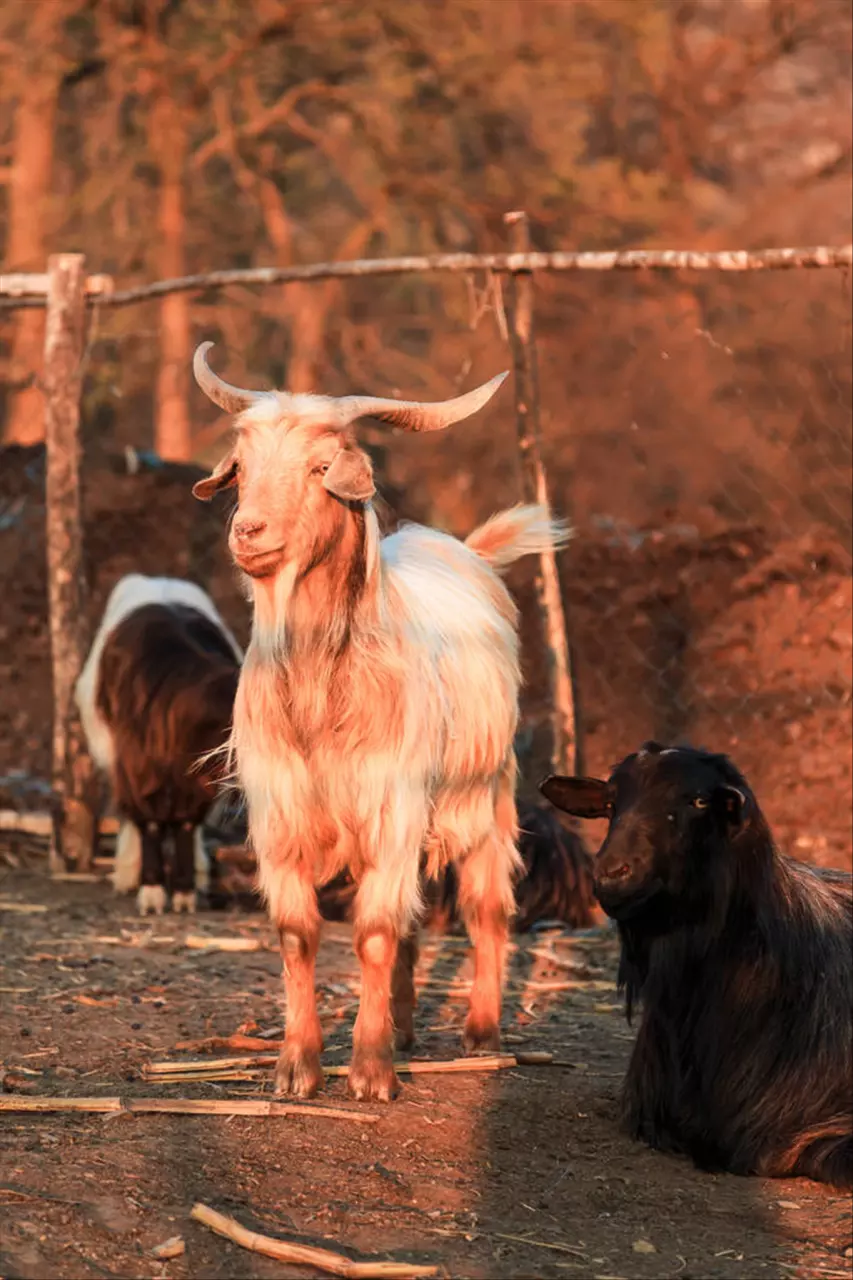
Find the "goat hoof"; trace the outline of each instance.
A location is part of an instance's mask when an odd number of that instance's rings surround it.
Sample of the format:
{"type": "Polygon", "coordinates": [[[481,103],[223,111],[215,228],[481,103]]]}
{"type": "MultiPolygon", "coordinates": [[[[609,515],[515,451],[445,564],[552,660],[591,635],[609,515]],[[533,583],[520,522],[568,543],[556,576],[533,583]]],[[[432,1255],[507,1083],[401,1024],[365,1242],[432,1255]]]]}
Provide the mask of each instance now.
{"type": "Polygon", "coordinates": [[[285,1046],[282,1050],[276,1067],[274,1083],[274,1092],[278,1095],[288,1094],[303,1098],[313,1097],[323,1086],[323,1074],[320,1062],[319,1053],[285,1046]]]}
{"type": "Polygon", "coordinates": [[[347,1085],[349,1096],[360,1101],[372,1101],[389,1102],[399,1094],[399,1083],[390,1058],[356,1054],[353,1057],[349,1068],[347,1085]]]}
{"type": "Polygon", "coordinates": [[[166,891],[163,885],[144,885],[139,888],[137,896],[137,909],[139,914],[143,916],[150,913],[157,915],[162,915],[166,909],[167,901],[166,891]]]}
{"type": "Polygon", "coordinates": [[[466,1025],[463,1037],[463,1046],[466,1054],[472,1054],[482,1051],[499,1053],[501,1049],[500,1032],[499,1027],[492,1023],[480,1023],[469,1019],[466,1025]]]}
{"type": "Polygon", "coordinates": [[[196,913],[196,894],[194,890],[191,891],[177,891],[173,893],[172,900],[172,911],[177,914],[183,913],[192,914],[196,913]]]}

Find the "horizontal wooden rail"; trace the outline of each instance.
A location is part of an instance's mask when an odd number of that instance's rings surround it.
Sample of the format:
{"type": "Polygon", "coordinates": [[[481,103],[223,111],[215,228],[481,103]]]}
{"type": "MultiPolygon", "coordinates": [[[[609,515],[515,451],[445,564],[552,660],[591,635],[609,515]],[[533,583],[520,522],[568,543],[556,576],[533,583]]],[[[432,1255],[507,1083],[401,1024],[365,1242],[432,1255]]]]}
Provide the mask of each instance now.
{"type": "MultiPolygon", "coordinates": [[[[853,267],[853,244],[837,247],[827,246],[718,251],[637,249],[614,251],[568,251],[484,254],[466,253],[422,255],[308,264],[282,268],[268,267],[223,270],[158,281],[134,288],[118,290],[108,288],[104,277],[89,277],[94,285],[88,289],[88,304],[103,307],[125,306],[180,292],[194,292],[237,286],[250,287],[334,279],[363,278],[422,273],[466,273],[485,270],[498,273],[647,270],[746,271],[802,268],[853,267]]],[[[0,310],[45,306],[44,276],[34,274],[26,287],[26,277],[18,274],[0,277],[0,310]]]]}

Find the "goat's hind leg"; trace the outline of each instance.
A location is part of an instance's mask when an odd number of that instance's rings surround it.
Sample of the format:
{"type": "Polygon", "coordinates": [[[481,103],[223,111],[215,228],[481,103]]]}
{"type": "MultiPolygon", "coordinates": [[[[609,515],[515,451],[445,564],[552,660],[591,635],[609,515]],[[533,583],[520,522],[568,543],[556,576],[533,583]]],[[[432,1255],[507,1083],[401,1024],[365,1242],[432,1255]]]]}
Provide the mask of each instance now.
{"type": "Polygon", "coordinates": [[[460,885],[458,902],[474,948],[475,970],[463,1040],[467,1052],[500,1050],[500,1022],[504,971],[510,918],[513,910],[513,881],[517,860],[514,843],[509,837],[496,832],[475,850],[467,854],[458,865],[460,885]]]}
{"type": "Polygon", "coordinates": [[[140,915],[145,915],[151,912],[157,915],[163,914],[167,904],[167,894],[165,886],[165,867],[163,845],[165,831],[161,824],[152,821],[144,824],[141,828],[141,881],[137,896],[137,908],[140,915]]]}
{"type": "Polygon", "coordinates": [[[262,867],[262,878],[271,916],[279,931],[286,1001],[285,1038],[275,1073],[275,1092],[309,1098],[324,1085],[320,1059],[323,1040],[317,1009],[315,987],[315,965],[320,933],[320,918],[314,886],[300,871],[277,866],[271,869],[262,867]]]}
{"type": "Polygon", "coordinates": [[[391,1016],[394,1029],[394,1041],[396,1049],[407,1050],[413,1046],[415,1040],[414,1023],[414,1011],[417,1003],[414,982],[414,970],[419,953],[418,927],[413,927],[408,934],[399,940],[391,985],[391,1016]]]}
{"type": "Polygon", "coordinates": [[[196,851],[196,824],[188,821],[175,827],[173,834],[172,895],[172,910],[176,913],[194,913],[196,909],[195,869],[196,851]]]}

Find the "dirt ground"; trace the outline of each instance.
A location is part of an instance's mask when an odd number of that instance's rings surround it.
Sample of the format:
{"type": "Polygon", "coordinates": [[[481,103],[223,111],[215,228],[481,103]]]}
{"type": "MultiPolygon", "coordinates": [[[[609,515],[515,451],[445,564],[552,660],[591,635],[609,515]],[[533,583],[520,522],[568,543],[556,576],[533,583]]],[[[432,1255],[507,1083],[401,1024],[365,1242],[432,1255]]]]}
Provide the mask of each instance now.
{"type": "MultiPolygon", "coordinates": [[[[367,1256],[437,1264],[452,1277],[732,1277],[843,1277],[851,1275],[851,1202],[806,1181],[774,1182],[701,1174],[684,1160],[651,1152],[621,1135],[616,1118],[618,1088],[633,1038],[617,1004],[614,937],[607,928],[576,935],[556,930],[521,936],[512,954],[504,1027],[508,1051],[549,1050],[560,1065],[522,1067],[501,1072],[405,1076],[400,1098],[389,1106],[350,1103],[342,1079],[331,1079],[321,1103],[379,1117],[369,1125],[311,1115],[299,1119],[204,1116],[7,1114],[0,1117],[0,1274],[7,1280],[86,1280],[90,1277],[269,1277],[313,1274],[245,1251],[189,1219],[193,1203],[201,1200],[255,1230],[367,1256]],[[178,1234],[187,1242],[185,1256],[163,1263],[153,1260],[152,1247],[178,1234]]],[[[248,1022],[264,1032],[281,1026],[280,963],[263,916],[235,909],[143,923],[105,884],[48,883],[38,862],[17,856],[19,867],[0,870],[0,1041],[7,1099],[18,1091],[49,1095],[228,1097],[269,1093],[270,1082],[158,1085],[140,1078],[145,1062],[200,1055],[176,1051],[178,1041],[232,1033],[248,1022]],[[256,939],[264,949],[237,953],[187,947],[187,935],[256,939]]],[[[447,988],[466,973],[467,949],[462,938],[427,936],[421,958],[418,1057],[457,1057],[464,1002],[447,988]]],[[[346,1062],[355,1012],[357,971],[345,925],[329,925],[324,938],[318,978],[328,1064],[346,1062]]]]}

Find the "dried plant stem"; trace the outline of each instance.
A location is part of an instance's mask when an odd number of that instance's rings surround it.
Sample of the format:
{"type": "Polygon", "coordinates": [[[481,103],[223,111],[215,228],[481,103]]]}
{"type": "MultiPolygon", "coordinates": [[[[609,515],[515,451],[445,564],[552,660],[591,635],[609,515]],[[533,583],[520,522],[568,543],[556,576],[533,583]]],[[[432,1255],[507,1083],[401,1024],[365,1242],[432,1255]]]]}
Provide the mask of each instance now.
{"type": "Polygon", "coordinates": [[[235,1219],[228,1217],[201,1203],[195,1203],[190,1217],[249,1251],[263,1254],[283,1262],[301,1266],[308,1266],[350,1280],[406,1280],[417,1277],[433,1277],[439,1275],[439,1267],[393,1262],[373,1261],[357,1262],[343,1255],[327,1250],[265,1236],[242,1227],[235,1219]]]}
{"type": "Polygon", "coordinates": [[[311,1118],[315,1117],[349,1121],[359,1124],[376,1124],[380,1117],[374,1114],[308,1104],[295,1104],[263,1099],[141,1099],[128,1101],[124,1106],[125,1110],[138,1113],[201,1114],[248,1116],[258,1116],[311,1118]]]}
{"type": "Polygon", "coordinates": [[[228,1082],[257,1082],[263,1079],[263,1072],[256,1070],[241,1070],[235,1069],[219,1070],[207,1068],[191,1072],[181,1072],[161,1073],[153,1077],[143,1071],[143,1079],[148,1080],[154,1079],[158,1084],[167,1084],[193,1082],[211,1083],[228,1082]]]}
{"type": "MultiPolygon", "coordinates": [[[[154,1062],[145,1064],[142,1078],[162,1084],[186,1081],[209,1081],[233,1079],[255,1079],[259,1076],[252,1069],[273,1067],[277,1061],[277,1055],[270,1054],[239,1058],[154,1062]]],[[[420,1060],[395,1063],[395,1070],[401,1074],[435,1074],[497,1071],[527,1065],[550,1065],[553,1061],[553,1054],[541,1051],[531,1051],[508,1055],[497,1055],[434,1061],[420,1060]]],[[[325,1068],[325,1074],[330,1077],[346,1077],[349,1069],[347,1065],[333,1065],[325,1068]]]]}
{"type": "Polygon", "coordinates": [[[168,1114],[318,1118],[345,1120],[360,1124],[374,1124],[381,1118],[374,1114],[305,1104],[293,1104],[263,1099],[122,1099],[118,1097],[104,1097],[54,1098],[10,1095],[0,1097],[0,1112],[31,1112],[155,1113],[168,1114]]]}
{"type": "Polygon", "coordinates": [[[261,939],[249,938],[238,936],[220,936],[216,937],[188,934],[184,940],[184,946],[189,949],[209,951],[238,952],[278,951],[278,947],[268,943],[261,939]]]}
{"type": "Polygon", "coordinates": [[[194,1059],[182,1061],[164,1061],[147,1063],[143,1068],[143,1075],[147,1080],[164,1075],[179,1074],[191,1074],[202,1071],[224,1071],[273,1066],[277,1061],[277,1054],[267,1054],[242,1057],[229,1057],[214,1059],[194,1059]]]}
{"type": "Polygon", "coordinates": [[[117,1097],[41,1097],[9,1095],[0,1097],[0,1112],[76,1112],[117,1113],[124,1109],[121,1099],[117,1097]]]}

